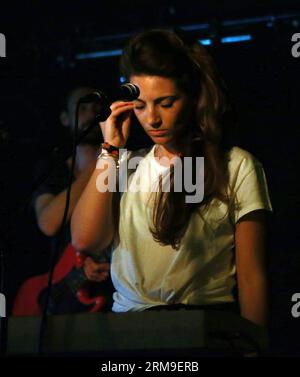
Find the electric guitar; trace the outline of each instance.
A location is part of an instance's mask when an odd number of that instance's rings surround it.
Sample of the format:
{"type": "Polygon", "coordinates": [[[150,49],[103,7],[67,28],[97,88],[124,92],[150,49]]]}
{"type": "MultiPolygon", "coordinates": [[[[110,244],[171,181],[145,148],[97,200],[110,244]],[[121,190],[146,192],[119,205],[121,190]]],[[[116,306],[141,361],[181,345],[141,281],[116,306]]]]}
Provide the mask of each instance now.
{"type": "MultiPolygon", "coordinates": [[[[65,249],[57,264],[54,269],[50,298],[48,308],[48,314],[66,314],[72,312],[83,312],[81,311],[96,312],[100,311],[106,306],[108,299],[108,291],[112,292],[112,285],[108,286],[110,282],[96,283],[88,281],[83,269],[84,258],[70,243],[65,249]],[[92,296],[90,293],[92,288],[98,292],[92,296]]],[[[12,313],[13,316],[23,316],[40,315],[45,301],[49,272],[45,274],[33,277],[23,283],[18,292],[13,306],[12,313]]],[[[93,259],[97,262],[103,261],[103,255],[97,257],[93,255],[93,259]]]]}

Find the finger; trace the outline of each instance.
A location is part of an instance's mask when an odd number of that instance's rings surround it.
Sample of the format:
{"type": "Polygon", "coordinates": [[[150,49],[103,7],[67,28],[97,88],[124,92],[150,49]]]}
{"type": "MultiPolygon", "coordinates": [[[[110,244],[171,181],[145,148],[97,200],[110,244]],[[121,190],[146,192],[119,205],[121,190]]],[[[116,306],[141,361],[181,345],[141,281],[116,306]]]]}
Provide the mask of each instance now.
{"type": "Polygon", "coordinates": [[[104,272],[106,273],[99,273],[101,274],[94,273],[90,274],[89,279],[90,280],[98,282],[102,282],[106,280],[108,277],[109,276],[108,273],[104,272]]]}
{"type": "Polygon", "coordinates": [[[132,105],[130,104],[134,105],[134,102],[132,101],[117,101],[113,102],[110,106],[110,108],[112,111],[121,107],[127,106],[128,105],[132,105]]]}
{"type": "Polygon", "coordinates": [[[110,116],[112,118],[116,118],[120,116],[122,114],[126,112],[132,111],[134,108],[134,104],[132,103],[130,103],[123,106],[119,107],[118,107],[112,110],[112,112],[110,116]]]}
{"type": "Polygon", "coordinates": [[[101,274],[94,272],[96,271],[90,270],[86,270],[85,273],[87,279],[91,281],[101,281],[105,280],[104,278],[101,274]]]}
{"type": "Polygon", "coordinates": [[[91,257],[87,257],[85,258],[83,263],[85,268],[88,268],[92,265],[93,261],[91,257]]]}
{"type": "Polygon", "coordinates": [[[92,259],[91,259],[86,262],[86,265],[90,268],[101,271],[109,271],[110,269],[110,263],[106,262],[97,262],[92,259]]]}
{"type": "Polygon", "coordinates": [[[134,105],[133,102],[119,102],[121,103],[116,103],[112,104],[110,108],[111,108],[112,112],[105,122],[99,122],[102,132],[103,133],[104,132],[105,133],[106,126],[108,125],[110,120],[114,120],[121,114],[127,111],[133,110],[134,109],[134,105]]]}
{"type": "Polygon", "coordinates": [[[110,270],[110,263],[106,262],[99,262],[101,263],[95,262],[99,270],[108,271],[110,270]]]}
{"type": "Polygon", "coordinates": [[[101,278],[102,280],[106,280],[109,276],[109,273],[107,272],[103,272],[98,275],[100,279],[101,278]]]}
{"type": "Polygon", "coordinates": [[[131,121],[133,113],[133,111],[129,111],[128,114],[125,113],[123,121],[121,125],[121,131],[123,135],[129,135],[130,125],[131,127],[131,121]]]}

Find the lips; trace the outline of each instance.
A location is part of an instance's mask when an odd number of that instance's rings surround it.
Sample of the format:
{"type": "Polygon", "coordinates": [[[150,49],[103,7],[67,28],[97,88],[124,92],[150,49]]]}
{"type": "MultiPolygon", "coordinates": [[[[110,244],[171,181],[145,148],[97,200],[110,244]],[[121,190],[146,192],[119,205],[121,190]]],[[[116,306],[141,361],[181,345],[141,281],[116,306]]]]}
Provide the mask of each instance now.
{"type": "Polygon", "coordinates": [[[167,134],[167,131],[165,130],[153,130],[149,131],[149,134],[153,136],[163,136],[167,134]]]}

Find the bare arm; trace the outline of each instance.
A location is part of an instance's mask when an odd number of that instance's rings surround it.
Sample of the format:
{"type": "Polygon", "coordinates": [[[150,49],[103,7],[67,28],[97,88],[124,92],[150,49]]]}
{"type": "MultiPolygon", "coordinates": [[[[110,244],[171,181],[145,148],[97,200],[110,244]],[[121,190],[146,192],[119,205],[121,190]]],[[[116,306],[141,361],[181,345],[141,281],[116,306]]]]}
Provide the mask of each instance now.
{"type": "Polygon", "coordinates": [[[268,290],[265,266],[265,215],[264,211],[261,210],[250,213],[244,216],[237,222],[235,234],[236,258],[237,272],[240,304],[241,310],[241,315],[245,318],[259,325],[263,326],[267,324],[268,314],[268,290]]]}
{"type": "MultiPolygon", "coordinates": [[[[62,192],[55,196],[53,194],[47,193],[40,195],[37,199],[35,203],[35,211],[37,218],[38,225],[40,229],[45,235],[50,236],[55,235],[61,226],[66,202],[66,194],[67,190],[62,191],[62,192]]],[[[70,205],[67,219],[70,219],[71,214],[78,200],[88,181],[91,174],[89,171],[80,175],[75,181],[72,185],[70,199],[70,205]]]]}
{"type": "Polygon", "coordinates": [[[72,216],[71,222],[72,242],[76,249],[83,252],[87,250],[91,252],[95,252],[100,250],[104,250],[112,241],[115,233],[115,221],[113,213],[113,201],[115,193],[110,191],[100,192],[97,187],[97,179],[100,173],[107,174],[112,177],[115,174],[113,161],[107,161],[107,165],[102,169],[96,169],[92,175],[85,189],[80,198],[72,216]]]}
{"type": "MultiPolygon", "coordinates": [[[[102,160],[106,163],[95,170],[77,204],[71,219],[72,242],[77,250],[81,251],[98,252],[105,249],[112,241],[115,235],[116,221],[116,214],[114,210],[114,205],[117,194],[108,188],[106,191],[99,190],[100,186],[106,186],[100,184],[101,176],[106,175],[108,182],[114,179],[115,173],[115,161],[111,158],[110,160],[102,160]]],[[[130,122],[130,114],[133,107],[133,103],[118,101],[111,105],[112,113],[106,122],[101,123],[101,127],[104,140],[112,145],[119,148],[125,145],[129,134],[130,122]]]]}

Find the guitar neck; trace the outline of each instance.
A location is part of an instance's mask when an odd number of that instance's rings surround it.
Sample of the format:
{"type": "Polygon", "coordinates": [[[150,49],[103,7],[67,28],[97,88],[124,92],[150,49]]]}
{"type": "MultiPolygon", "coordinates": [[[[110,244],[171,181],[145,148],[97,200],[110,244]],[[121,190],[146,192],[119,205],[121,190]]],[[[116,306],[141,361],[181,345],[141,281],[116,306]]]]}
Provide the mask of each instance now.
{"type": "Polygon", "coordinates": [[[88,280],[85,274],[83,267],[80,268],[72,270],[66,278],[66,283],[73,293],[76,294],[77,290],[88,280]]]}
{"type": "MultiPolygon", "coordinates": [[[[59,301],[65,294],[65,292],[69,290],[75,295],[80,287],[88,280],[85,274],[83,266],[78,268],[74,267],[63,280],[60,284],[58,284],[52,288],[51,298],[55,301],[59,301]]],[[[85,256],[91,257],[94,261],[99,263],[102,262],[109,262],[109,254],[106,253],[108,252],[104,252],[99,255],[91,254],[85,254],[85,256]]],[[[82,259],[82,265],[83,265],[84,257],[82,259]]]]}
{"type": "MultiPolygon", "coordinates": [[[[88,280],[85,274],[83,267],[72,270],[66,278],[66,283],[73,293],[76,294],[77,290],[88,280]]],[[[103,262],[107,262],[108,259],[104,252],[103,254],[98,255],[92,254],[87,255],[90,257],[96,262],[98,263],[103,262]]]]}

